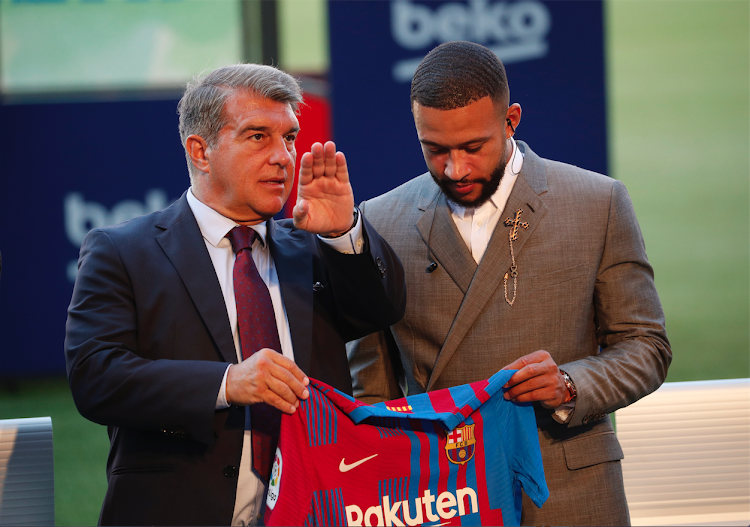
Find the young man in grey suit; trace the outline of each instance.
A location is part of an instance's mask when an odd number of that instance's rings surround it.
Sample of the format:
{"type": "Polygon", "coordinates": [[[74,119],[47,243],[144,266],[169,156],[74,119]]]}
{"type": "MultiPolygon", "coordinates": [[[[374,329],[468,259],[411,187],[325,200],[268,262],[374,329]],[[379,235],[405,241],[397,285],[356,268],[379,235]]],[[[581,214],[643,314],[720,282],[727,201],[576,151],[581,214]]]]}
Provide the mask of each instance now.
{"type": "Polygon", "coordinates": [[[406,316],[388,331],[371,335],[348,346],[356,396],[369,402],[454,386],[486,378],[501,368],[519,370],[510,380],[506,397],[520,403],[533,401],[550,498],[540,510],[524,495],[522,522],[527,525],[624,525],[629,523],[620,463],[623,456],[608,414],[652,392],[664,381],[671,358],[662,311],[633,207],[623,185],[609,177],[538,157],[527,144],[513,140],[522,115],[519,104],[509,105],[509,89],[503,65],[490,50],[469,42],[451,42],[437,47],[421,62],[412,81],[411,100],[417,133],[429,171],[384,195],[361,204],[361,210],[396,251],[405,266],[408,291],[406,316]]]}

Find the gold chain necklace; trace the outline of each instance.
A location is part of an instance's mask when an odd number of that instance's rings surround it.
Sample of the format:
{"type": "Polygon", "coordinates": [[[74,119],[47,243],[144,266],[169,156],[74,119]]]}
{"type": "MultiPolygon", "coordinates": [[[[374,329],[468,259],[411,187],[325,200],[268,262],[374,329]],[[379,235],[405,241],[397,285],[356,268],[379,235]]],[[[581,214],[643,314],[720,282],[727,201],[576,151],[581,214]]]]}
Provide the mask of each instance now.
{"type": "Polygon", "coordinates": [[[520,217],[523,212],[523,209],[518,209],[514,219],[508,218],[504,221],[504,225],[511,227],[509,234],[509,238],[510,252],[512,260],[510,271],[510,275],[513,279],[513,299],[508,299],[507,282],[508,284],[509,273],[506,272],[504,276],[504,294],[506,302],[511,306],[514,304],[517,293],[517,286],[518,268],[515,261],[513,241],[517,240],[519,226],[525,229],[529,228],[528,222],[521,222],[520,217]]]}

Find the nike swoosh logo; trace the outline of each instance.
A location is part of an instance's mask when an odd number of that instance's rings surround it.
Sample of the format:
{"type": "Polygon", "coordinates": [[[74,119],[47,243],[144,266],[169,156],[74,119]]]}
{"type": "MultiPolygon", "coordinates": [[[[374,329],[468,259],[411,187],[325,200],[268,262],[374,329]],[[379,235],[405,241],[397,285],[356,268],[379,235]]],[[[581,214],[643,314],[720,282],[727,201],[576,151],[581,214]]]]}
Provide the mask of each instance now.
{"type": "Polygon", "coordinates": [[[371,459],[377,456],[379,454],[375,454],[357,461],[350,464],[345,464],[345,458],[342,458],[339,467],[340,472],[344,473],[349,471],[353,469],[371,459]]]}

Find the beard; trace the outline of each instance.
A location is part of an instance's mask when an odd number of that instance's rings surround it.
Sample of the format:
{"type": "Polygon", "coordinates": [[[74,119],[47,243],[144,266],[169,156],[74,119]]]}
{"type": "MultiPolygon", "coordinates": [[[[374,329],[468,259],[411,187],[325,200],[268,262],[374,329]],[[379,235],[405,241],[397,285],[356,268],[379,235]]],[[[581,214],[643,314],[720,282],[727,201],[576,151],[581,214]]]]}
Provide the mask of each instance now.
{"type": "Polygon", "coordinates": [[[504,151],[499,162],[487,180],[471,181],[481,186],[480,195],[473,199],[469,199],[456,193],[453,188],[454,182],[446,177],[440,178],[430,170],[430,174],[435,182],[450,201],[462,207],[469,208],[474,208],[479,207],[488,201],[497,190],[504,174],[505,169],[507,162],[507,152],[504,151]]]}

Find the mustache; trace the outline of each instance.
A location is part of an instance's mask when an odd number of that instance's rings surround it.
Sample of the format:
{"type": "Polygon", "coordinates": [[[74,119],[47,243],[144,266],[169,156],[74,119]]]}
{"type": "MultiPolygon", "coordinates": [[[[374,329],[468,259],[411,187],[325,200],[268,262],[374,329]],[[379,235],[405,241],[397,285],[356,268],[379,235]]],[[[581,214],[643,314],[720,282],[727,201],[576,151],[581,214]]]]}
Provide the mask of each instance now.
{"type": "Polygon", "coordinates": [[[497,190],[503,177],[507,160],[507,156],[503,155],[493,171],[486,178],[470,179],[471,173],[458,181],[454,181],[444,177],[440,177],[428,167],[431,177],[448,199],[461,206],[468,207],[478,207],[487,202],[497,190]],[[472,200],[467,199],[463,196],[457,195],[454,191],[460,183],[461,185],[476,184],[481,187],[480,195],[472,200]]]}
{"type": "Polygon", "coordinates": [[[469,179],[468,180],[469,176],[462,179],[457,181],[451,180],[450,181],[444,180],[443,181],[446,186],[461,186],[473,184],[486,184],[488,180],[480,179],[469,179]]]}

